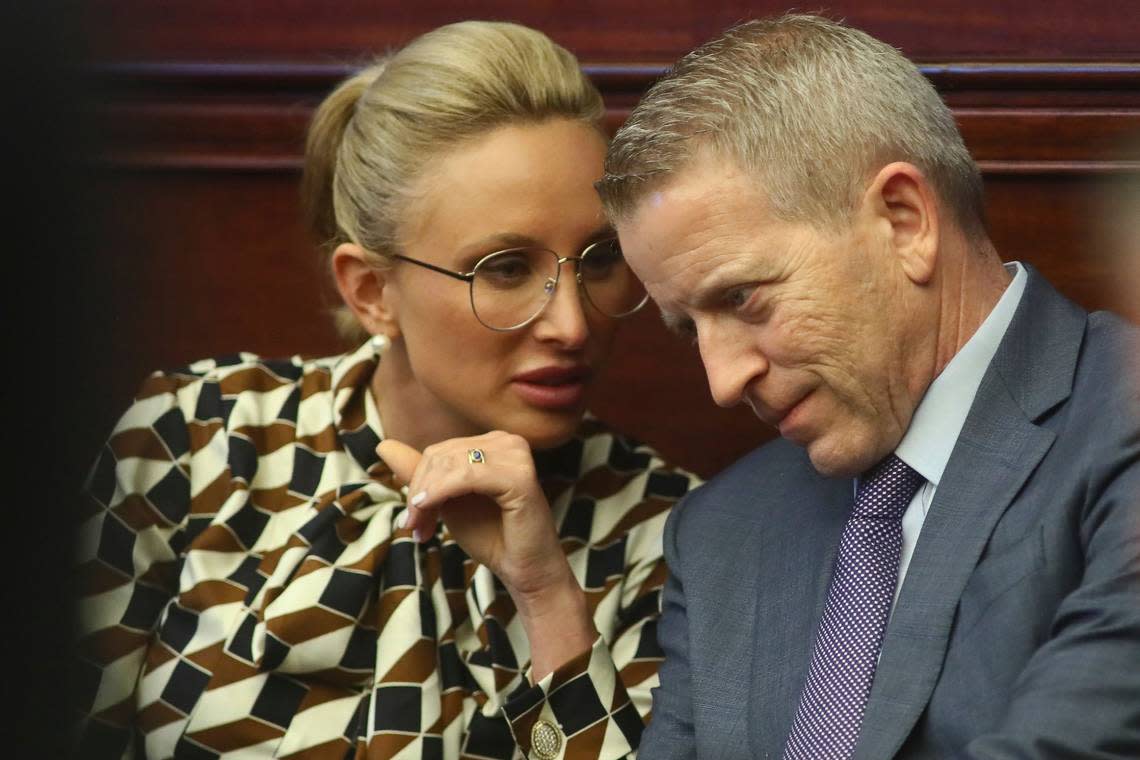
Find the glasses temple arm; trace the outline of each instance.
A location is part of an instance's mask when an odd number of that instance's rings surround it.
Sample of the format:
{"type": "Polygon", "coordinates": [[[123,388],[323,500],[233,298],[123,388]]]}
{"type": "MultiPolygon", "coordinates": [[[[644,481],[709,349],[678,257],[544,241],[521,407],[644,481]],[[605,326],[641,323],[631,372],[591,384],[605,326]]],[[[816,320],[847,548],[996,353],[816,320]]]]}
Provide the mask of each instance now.
{"type": "Polygon", "coordinates": [[[460,280],[470,283],[474,278],[474,273],[463,273],[450,270],[425,262],[399,254],[391,254],[391,257],[414,264],[451,277],[460,280]]]}

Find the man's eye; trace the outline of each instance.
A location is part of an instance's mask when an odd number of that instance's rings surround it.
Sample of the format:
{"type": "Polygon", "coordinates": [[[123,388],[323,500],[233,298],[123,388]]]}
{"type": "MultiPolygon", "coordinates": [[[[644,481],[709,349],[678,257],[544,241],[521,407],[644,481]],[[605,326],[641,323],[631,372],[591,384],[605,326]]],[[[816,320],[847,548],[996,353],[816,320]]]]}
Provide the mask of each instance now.
{"type": "Polygon", "coordinates": [[[726,295],[725,301],[727,306],[732,309],[737,309],[741,308],[747,304],[755,290],[754,286],[750,285],[731,289],[726,295]]]}

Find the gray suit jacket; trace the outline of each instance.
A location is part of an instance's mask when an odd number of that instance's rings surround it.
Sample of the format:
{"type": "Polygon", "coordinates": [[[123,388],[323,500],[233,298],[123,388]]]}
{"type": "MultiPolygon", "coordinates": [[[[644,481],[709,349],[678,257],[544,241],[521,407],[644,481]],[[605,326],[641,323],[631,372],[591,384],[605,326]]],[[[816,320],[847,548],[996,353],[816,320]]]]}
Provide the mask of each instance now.
{"type": "MultiPolygon", "coordinates": [[[[1089,315],[1065,299],[1031,268],[1025,295],[984,379],[930,507],[885,637],[855,757],[864,760],[906,758],[1140,758],[1140,404],[1137,330],[1105,312],[1089,315]]],[[[851,480],[819,477],[802,449],[778,440],[752,453],[687,498],[669,519],[664,544],[670,571],[658,636],[666,656],[639,758],[780,758],[808,666],[840,536],[854,498],[851,480]]]]}

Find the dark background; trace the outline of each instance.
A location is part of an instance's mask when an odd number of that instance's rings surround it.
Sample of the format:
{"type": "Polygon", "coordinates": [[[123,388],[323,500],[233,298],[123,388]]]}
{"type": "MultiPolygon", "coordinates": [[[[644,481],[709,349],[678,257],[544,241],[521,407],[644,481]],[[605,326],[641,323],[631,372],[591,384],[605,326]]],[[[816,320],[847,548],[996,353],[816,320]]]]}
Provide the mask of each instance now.
{"type": "Polygon", "coordinates": [[[84,59],[86,42],[75,3],[47,0],[34,3],[0,3],[0,91],[5,101],[0,129],[3,192],[0,203],[3,261],[4,398],[2,521],[0,539],[3,580],[2,618],[4,719],[0,723],[0,755],[7,757],[62,757],[66,747],[67,697],[71,688],[68,646],[73,628],[69,581],[76,494],[81,473],[93,458],[104,416],[95,412],[102,396],[88,380],[91,366],[102,360],[89,336],[106,313],[110,283],[99,264],[87,173],[82,167],[95,148],[78,65],[84,59]]]}

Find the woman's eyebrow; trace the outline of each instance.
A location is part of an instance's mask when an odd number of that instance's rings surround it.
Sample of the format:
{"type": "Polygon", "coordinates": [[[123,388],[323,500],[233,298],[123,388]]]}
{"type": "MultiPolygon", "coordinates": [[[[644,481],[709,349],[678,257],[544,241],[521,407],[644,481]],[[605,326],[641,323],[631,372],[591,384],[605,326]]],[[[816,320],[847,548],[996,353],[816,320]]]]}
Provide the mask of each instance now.
{"type": "MultiPolygon", "coordinates": [[[[498,250],[525,247],[533,247],[544,248],[548,247],[544,242],[532,236],[513,232],[496,232],[478,239],[462,247],[459,251],[460,255],[466,256],[489,253],[498,250]]],[[[583,238],[583,247],[602,239],[617,236],[612,224],[605,222],[583,238]]]]}
{"type": "Polygon", "coordinates": [[[541,242],[531,236],[510,232],[498,232],[476,240],[462,247],[459,251],[464,254],[485,253],[492,249],[503,249],[521,247],[542,247],[541,242]]]}

